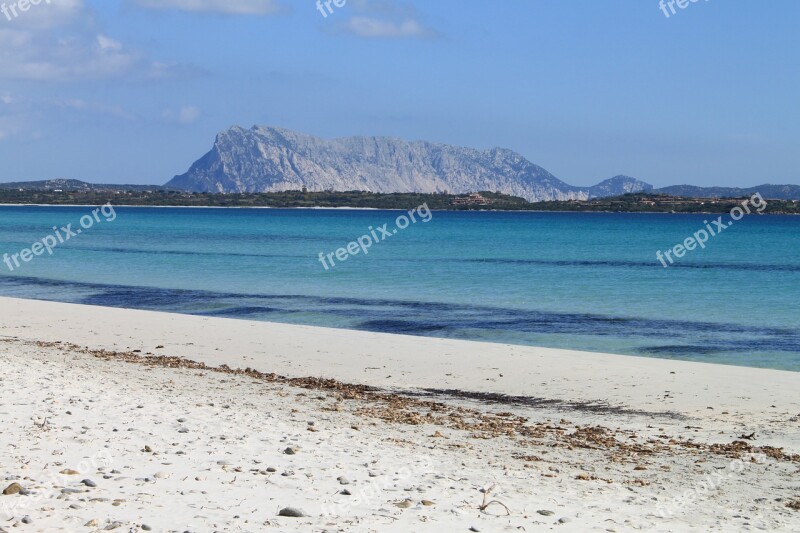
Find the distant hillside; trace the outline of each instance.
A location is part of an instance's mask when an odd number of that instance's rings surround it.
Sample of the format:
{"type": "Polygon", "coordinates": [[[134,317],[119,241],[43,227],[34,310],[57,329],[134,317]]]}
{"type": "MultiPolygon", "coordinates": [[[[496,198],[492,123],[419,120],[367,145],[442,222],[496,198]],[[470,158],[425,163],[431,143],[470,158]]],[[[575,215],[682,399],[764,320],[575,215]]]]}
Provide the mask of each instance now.
{"type": "Polygon", "coordinates": [[[746,196],[751,196],[757,192],[765,199],[796,200],[800,200],[800,186],[796,185],[772,185],[766,184],[761,186],[746,188],[714,187],[700,187],[688,185],[677,185],[653,190],[652,192],[656,194],[664,194],[676,196],[696,198],[734,198],[746,196]]]}
{"type": "Polygon", "coordinates": [[[94,184],[78,180],[70,179],[54,179],[38,181],[20,182],[0,183],[0,189],[21,189],[27,191],[53,191],[57,190],[68,191],[132,191],[165,190],[165,186],[153,185],[138,185],[98,184],[94,184]]]}
{"type": "Polygon", "coordinates": [[[493,191],[524,198],[528,201],[586,199],[600,195],[613,195],[650,190],[650,185],[627,176],[617,176],[590,188],[570,186],[512,150],[497,148],[485,151],[423,141],[408,141],[385,137],[355,137],[327,140],[283,129],[257,126],[247,130],[236,126],[218,134],[211,150],[191,166],[188,172],[172,179],[166,186],[196,192],[237,193],[256,193],[306,189],[310,191],[368,191],[378,193],[444,193],[461,194],[479,191],[493,191]]]}

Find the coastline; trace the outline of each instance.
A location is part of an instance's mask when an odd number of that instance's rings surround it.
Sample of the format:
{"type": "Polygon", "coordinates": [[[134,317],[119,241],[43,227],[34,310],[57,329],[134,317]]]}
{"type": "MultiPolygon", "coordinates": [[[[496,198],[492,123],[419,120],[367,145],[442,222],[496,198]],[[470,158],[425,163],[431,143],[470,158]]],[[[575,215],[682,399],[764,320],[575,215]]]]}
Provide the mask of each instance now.
{"type": "MultiPolygon", "coordinates": [[[[595,214],[665,215],[705,215],[724,214],[723,212],[715,211],[679,212],[669,211],[586,211],[554,210],[498,209],[482,209],[468,210],[440,209],[430,208],[434,212],[463,213],[482,213],[487,212],[510,213],[572,213],[595,214]]],[[[302,210],[327,210],[380,211],[395,211],[399,212],[406,211],[405,209],[341,206],[337,207],[314,206],[310,207],[282,207],[260,206],[191,206],[169,205],[141,205],[111,204],[115,207],[133,208],[178,209],[233,209],[302,210]]],[[[95,207],[99,204],[0,204],[0,207],[95,207]]],[[[763,213],[758,216],[800,216],[800,214],[792,213],[763,213]]]]}
{"type": "Polygon", "coordinates": [[[503,531],[507,529],[583,531],[587,530],[724,531],[754,527],[778,531],[798,530],[800,514],[786,506],[797,495],[794,480],[800,461],[800,373],[636,357],[169,314],[155,312],[0,298],[0,380],[0,394],[12,401],[0,407],[7,429],[0,437],[0,463],[24,489],[47,500],[29,503],[30,496],[0,496],[0,505],[16,502],[10,527],[28,515],[35,526],[93,530],[117,523],[139,530],[142,524],[159,531],[345,529],[349,531],[503,531]],[[680,495],[712,475],[724,474],[714,490],[687,500],[680,495]],[[280,509],[302,507],[305,518],[280,517],[280,509]],[[73,468],[81,474],[58,474],[73,468]],[[480,510],[482,503],[500,501],[480,510]]]}

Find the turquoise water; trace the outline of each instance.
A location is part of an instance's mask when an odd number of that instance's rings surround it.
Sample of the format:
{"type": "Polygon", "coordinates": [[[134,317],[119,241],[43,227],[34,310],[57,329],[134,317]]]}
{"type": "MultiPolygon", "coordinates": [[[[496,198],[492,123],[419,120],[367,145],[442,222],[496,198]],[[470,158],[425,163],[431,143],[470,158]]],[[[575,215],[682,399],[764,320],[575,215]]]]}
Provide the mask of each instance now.
{"type": "MultiPolygon", "coordinates": [[[[468,339],[800,370],[800,217],[748,216],[665,269],[656,258],[656,251],[672,248],[716,218],[706,215],[567,213],[435,212],[428,223],[420,220],[370,248],[326,271],[317,256],[330,253],[385,223],[391,231],[399,211],[115,208],[116,219],[108,222],[101,213],[92,226],[54,249],[11,270],[0,262],[0,295],[409,334],[468,339]]],[[[14,254],[53,233],[52,226],[80,228],[79,219],[92,210],[84,207],[0,207],[0,253],[14,254]]]]}

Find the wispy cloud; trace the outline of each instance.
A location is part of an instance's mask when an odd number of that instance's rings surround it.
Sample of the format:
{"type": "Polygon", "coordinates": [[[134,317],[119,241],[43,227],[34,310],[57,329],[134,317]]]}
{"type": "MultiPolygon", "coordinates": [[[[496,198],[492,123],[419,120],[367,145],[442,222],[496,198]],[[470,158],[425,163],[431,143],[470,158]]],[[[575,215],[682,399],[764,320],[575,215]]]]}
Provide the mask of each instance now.
{"type": "Polygon", "coordinates": [[[199,12],[218,13],[234,15],[255,15],[259,16],[281,14],[289,10],[288,6],[278,0],[133,0],[134,4],[143,8],[165,10],[178,10],[192,12],[199,12]]]}
{"type": "Polygon", "coordinates": [[[362,38],[373,39],[406,39],[433,38],[441,35],[438,31],[423,23],[421,15],[411,3],[394,0],[353,0],[352,7],[355,14],[345,21],[336,25],[335,30],[340,33],[352,35],[362,38]]]}
{"type": "Polygon", "coordinates": [[[389,21],[366,17],[352,17],[350,20],[340,26],[341,30],[363,38],[411,38],[434,37],[436,34],[416,20],[410,19],[399,21],[389,21]]]}
{"type": "Polygon", "coordinates": [[[162,117],[165,121],[186,125],[194,123],[200,116],[201,112],[199,108],[192,106],[184,106],[177,110],[168,109],[162,113],[162,117]]]}
{"type": "Polygon", "coordinates": [[[60,107],[80,112],[96,113],[110,116],[126,120],[133,120],[137,117],[120,106],[116,105],[110,105],[100,102],[89,101],[81,99],[73,98],[71,99],[64,99],[55,101],[54,104],[60,107]]]}
{"type": "MultiPolygon", "coordinates": [[[[93,13],[81,0],[60,0],[49,4],[43,3],[19,16],[11,23],[0,25],[0,80],[52,82],[69,82],[110,78],[123,76],[149,78],[159,64],[148,59],[142,52],[129,49],[122,43],[98,30],[93,13]]],[[[158,69],[162,78],[165,74],[163,66],[158,69]]]]}

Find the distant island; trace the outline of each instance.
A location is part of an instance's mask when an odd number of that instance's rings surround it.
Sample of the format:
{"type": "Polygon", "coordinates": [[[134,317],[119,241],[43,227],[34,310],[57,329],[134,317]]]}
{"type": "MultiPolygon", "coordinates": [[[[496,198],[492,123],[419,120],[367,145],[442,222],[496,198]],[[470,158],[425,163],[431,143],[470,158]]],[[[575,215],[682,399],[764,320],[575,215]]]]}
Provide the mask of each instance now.
{"type": "MultiPolygon", "coordinates": [[[[742,198],[693,198],[661,194],[639,193],[587,200],[529,202],[523,198],[490,191],[466,194],[378,193],[359,191],[335,192],[288,191],[264,193],[201,193],[173,190],[155,187],[138,186],[127,189],[118,186],[68,187],[61,189],[42,189],[0,188],[0,204],[57,205],[100,205],[109,202],[115,205],[151,207],[226,207],[249,208],[342,208],[409,209],[424,204],[435,210],[468,211],[538,211],[648,213],[726,213],[740,203],[742,198]]],[[[800,201],[768,199],[768,204],[764,214],[800,214],[800,201]]]]}

